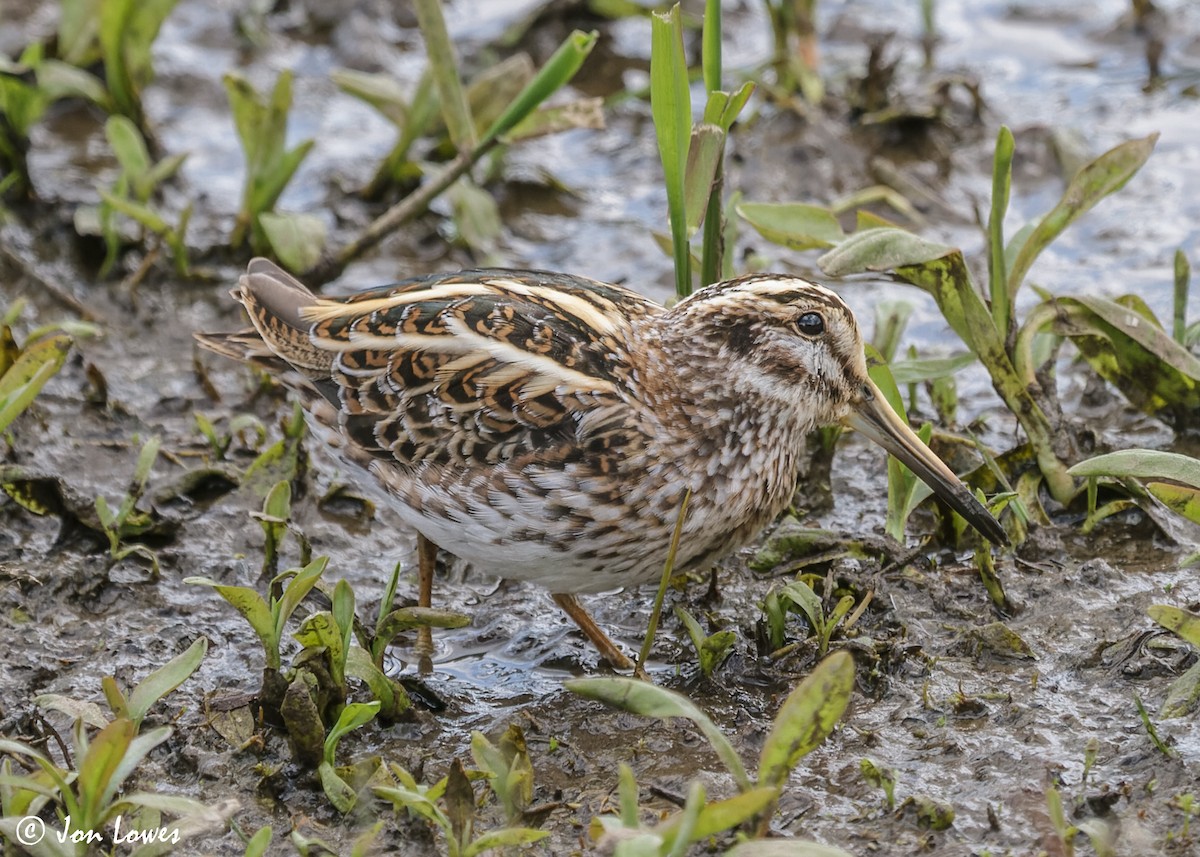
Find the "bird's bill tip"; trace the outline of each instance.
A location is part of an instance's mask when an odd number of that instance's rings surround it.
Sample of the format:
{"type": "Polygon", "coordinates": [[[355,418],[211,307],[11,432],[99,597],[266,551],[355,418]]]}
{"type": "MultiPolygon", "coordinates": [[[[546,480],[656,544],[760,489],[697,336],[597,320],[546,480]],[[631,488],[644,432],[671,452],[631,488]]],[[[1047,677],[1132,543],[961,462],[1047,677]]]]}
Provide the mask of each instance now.
{"type": "Polygon", "coordinates": [[[1009,541],[1006,531],[996,518],[982,505],[969,489],[957,476],[916,434],[896,412],[873,382],[867,381],[864,385],[861,399],[847,418],[846,424],[881,446],[907,466],[943,500],[988,540],[998,545],[1007,545],[1009,541]]]}

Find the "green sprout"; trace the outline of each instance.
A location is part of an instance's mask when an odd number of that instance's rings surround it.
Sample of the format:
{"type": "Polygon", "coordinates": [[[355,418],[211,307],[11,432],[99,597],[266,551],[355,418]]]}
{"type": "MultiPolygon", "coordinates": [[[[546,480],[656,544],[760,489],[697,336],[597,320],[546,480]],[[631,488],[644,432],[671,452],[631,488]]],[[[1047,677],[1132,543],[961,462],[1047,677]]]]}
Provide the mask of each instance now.
{"type": "Polygon", "coordinates": [[[889,767],[880,765],[867,758],[862,758],[859,764],[861,774],[868,783],[882,789],[884,793],[886,805],[889,811],[893,811],[895,807],[895,789],[897,782],[896,771],[889,767]]]}
{"type": "Polygon", "coordinates": [[[684,607],[676,605],[674,613],[683,624],[696,651],[702,675],[706,678],[710,677],[717,667],[730,655],[737,640],[736,632],[726,629],[707,636],[697,620],[684,607]]]}
{"type": "MultiPolygon", "coordinates": [[[[189,678],[199,667],[207,653],[208,639],[200,636],[188,649],[148,675],[127,695],[120,689],[113,676],[106,676],[101,680],[104,695],[115,718],[130,720],[138,730],[151,707],[189,678]]],[[[44,709],[57,710],[98,729],[104,728],[110,721],[94,703],[81,701],[59,694],[44,694],[35,698],[34,703],[44,709]]]]}
{"type": "Polygon", "coordinates": [[[143,792],[122,793],[123,786],[149,753],[169,739],[173,730],[165,725],[141,734],[132,720],[120,716],[90,737],[82,720],[77,720],[73,732],[76,769],[60,767],[50,757],[18,741],[0,739],[0,753],[29,760],[39,771],[31,774],[14,774],[10,758],[0,762],[0,833],[12,842],[21,841],[19,828],[32,815],[39,815],[50,804],[59,818],[69,818],[69,828],[48,823],[37,853],[63,857],[82,857],[89,852],[90,841],[75,840],[71,834],[80,831],[95,836],[119,818],[133,829],[155,831],[161,841],[174,842],[221,825],[236,806],[211,807],[189,797],[143,792]],[[161,812],[177,816],[175,823],[163,822],[161,812]]]}
{"type": "Polygon", "coordinates": [[[725,261],[724,246],[731,238],[725,224],[725,213],[722,201],[724,151],[729,130],[753,92],[753,84],[747,83],[734,93],[721,90],[721,12],[719,2],[708,0],[705,8],[703,42],[703,75],[708,95],[701,123],[693,122],[688,70],[683,47],[683,23],[678,3],[665,13],[652,13],[650,100],[666,191],[677,296],[684,297],[692,291],[692,262],[691,239],[705,224],[699,261],[701,285],[706,285],[732,274],[725,261]]]}
{"type": "Polygon", "coordinates": [[[408,772],[396,765],[389,766],[399,785],[373,788],[375,795],[392,803],[396,811],[406,810],[431,822],[442,832],[449,857],[475,857],[492,849],[511,848],[539,841],[549,836],[549,832],[523,827],[507,827],[475,834],[477,799],[468,774],[460,759],[454,759],[447,776],[431,787],[420,787],[408,772]]]}
{"type": "Polygon", "coordinates": [[[224,83],[232,109],[234,122],[246,161],[246,174],[240,209],[230,239],[231,246],[238,248],[248,242],[256,254],[273,250],[285,267],[301,272],[311,266],[319,255],[325,239],[323,221],[311,215],[292,214],[272,216],[275,204],[313,145],[313,139],[305,140],[289,150],[286,145],[288,115],[292,104],[292,73],[286,70],[280,73],[270,94],[266,96],[256,91],[245,77],[235,72],[225,73],[224,83]]]}
{"type": "Polygon", "coordinates": [[[150,473],[157,458],[161,442],[157,437],[152,437],[144,443],[139,454],[129,486],[114,509],[102,494],[95,499],[95,509],[101,527],[109,542],[111,563],[116,563],[134,554],[149,561],[155,578],[159,577],[160,571],[157,554],[148,547],[140,543],[126,544],[127,540],[151,530],[155,524],[154,517],[150,513],[139,510],[137,504],[144,494],[150,473]]]}
{"type": "Polygon", "coordinates": [[[72,337],[67,333],[50,328],[42,328],[32,333],[19,345],[11,327],[24,308],[24,302],[18,301],[8,308],[0,320],[0,432],[5,432],[15,419],[29,407],[48,380],[61,369],[73,344],[72,337]]]}

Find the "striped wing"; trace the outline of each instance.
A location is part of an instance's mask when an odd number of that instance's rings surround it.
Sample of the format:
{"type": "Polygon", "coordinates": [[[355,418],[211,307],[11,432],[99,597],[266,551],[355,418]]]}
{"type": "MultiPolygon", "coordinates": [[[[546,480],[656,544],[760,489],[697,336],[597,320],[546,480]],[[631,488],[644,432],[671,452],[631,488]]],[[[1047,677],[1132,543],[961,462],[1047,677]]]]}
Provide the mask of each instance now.
{"type": "Polygon", "coordinates": [[[415,279],[337,299],[318,298],[270,262],[255,260],[241,282],[240,295],[266,345],[306,375],[338,409],[341,429],[359,449],[406,466],[492,464],[531,454],[598,452],[618,440],[626,415],[627,335],[638,319],[663,311],[659,305],[626,289],[585,279],[544,272],[483,269],[415,279]]]}

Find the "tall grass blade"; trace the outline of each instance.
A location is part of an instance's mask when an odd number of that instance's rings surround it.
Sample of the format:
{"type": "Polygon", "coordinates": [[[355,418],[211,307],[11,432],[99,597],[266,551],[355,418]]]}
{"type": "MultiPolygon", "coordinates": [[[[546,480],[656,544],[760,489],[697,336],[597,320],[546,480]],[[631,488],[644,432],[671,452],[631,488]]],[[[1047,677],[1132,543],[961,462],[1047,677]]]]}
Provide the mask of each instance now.
{"type": "Polygon", "coordinates": [[[685,173],[691,136],[691,104],[688,74],[682,38],[682,23],[678,3],[667,13],[652,13],[651,78],[651,108],[663,170],[672,240],[677,295],[683,297],[691,292],[690,254],[686,224],[685,173]]]}

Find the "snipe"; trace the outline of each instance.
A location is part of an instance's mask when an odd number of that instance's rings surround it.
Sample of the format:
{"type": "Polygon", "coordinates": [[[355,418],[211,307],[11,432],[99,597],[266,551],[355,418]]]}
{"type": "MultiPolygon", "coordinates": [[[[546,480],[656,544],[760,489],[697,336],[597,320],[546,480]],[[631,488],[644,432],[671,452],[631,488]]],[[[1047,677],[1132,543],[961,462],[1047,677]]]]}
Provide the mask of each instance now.
{"type": "Polygon", "coordinates": [[[749,541],[787,506],[794,490],[803,438],[815,427],[842,422],[862,432],[902,461],[991,542],[1007,543],[1004,529],[891,409],[867,374],[862,339],[852,312],[833,291],[791,275],[753,275],[706,287],[669,309],[622,287],[541,271],[481,269],[411,279],[341,298],[321,298],[266,259],[254,259],[232,295],[246,307],[254,328],[237,334],[200,334],[199,341],[209,349],[274,370],[305,393],[311,415],[338,432],[342,456],[366,469],[388,490],[402,519],[419,534],[420,602],[428,606],[438,546],[491,573],[544,585],[611,663],[624,668],[632,665],[581,607],[575,595],[654,581],[661,573],[682,498],[692,491],[675,567],[704,567],[749,541]]]}

